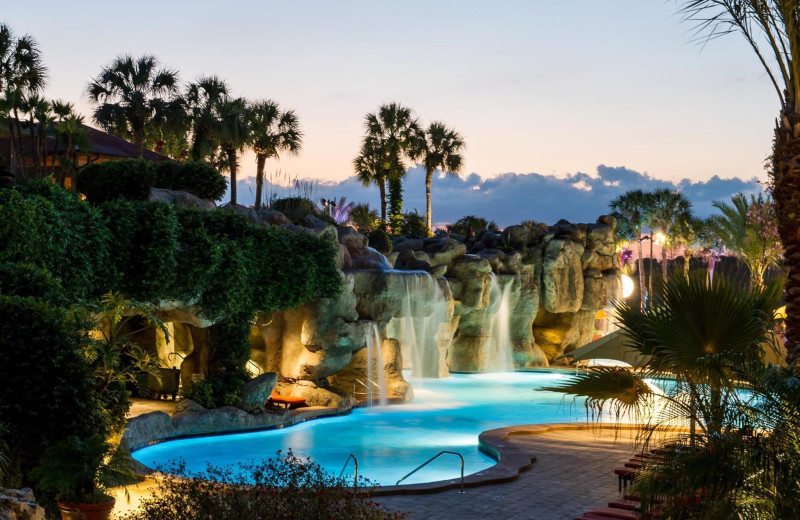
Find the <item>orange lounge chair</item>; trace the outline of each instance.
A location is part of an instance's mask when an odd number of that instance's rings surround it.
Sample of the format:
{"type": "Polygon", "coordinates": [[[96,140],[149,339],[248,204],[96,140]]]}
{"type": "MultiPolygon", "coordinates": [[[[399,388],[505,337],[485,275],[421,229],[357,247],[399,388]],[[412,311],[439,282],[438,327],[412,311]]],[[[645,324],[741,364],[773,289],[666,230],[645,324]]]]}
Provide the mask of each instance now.
{"type": "Polygon", "coordinates": [[[304,398],[296,396],[283,396],[279,394],[273,389],[269,398],[267,404],[272,406],[283,405],[285,409],[295,408],[306,405],[306,401],[304,398]]]}

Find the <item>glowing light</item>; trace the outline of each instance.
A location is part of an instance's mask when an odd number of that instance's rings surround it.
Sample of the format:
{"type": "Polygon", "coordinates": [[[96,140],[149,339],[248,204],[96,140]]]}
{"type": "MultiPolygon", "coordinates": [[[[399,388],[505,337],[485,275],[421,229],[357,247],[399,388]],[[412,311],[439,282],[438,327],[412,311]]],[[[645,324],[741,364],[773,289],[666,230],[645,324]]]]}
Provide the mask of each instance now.
{"type": "Polygon", "coordinates": [[[655,232],[654,240],[655,244],[660,245],[664,244],[666,240],[666,235],[662,232],[657,232],[656,234],[655,232]]]}
{"type": "Polygon", "coordinates": [[[630,276],[624,274],[621,275],[622,283],[622,294],[623,298],[627,298],[633,293],[634,289],[634,283],[630,276]]]}

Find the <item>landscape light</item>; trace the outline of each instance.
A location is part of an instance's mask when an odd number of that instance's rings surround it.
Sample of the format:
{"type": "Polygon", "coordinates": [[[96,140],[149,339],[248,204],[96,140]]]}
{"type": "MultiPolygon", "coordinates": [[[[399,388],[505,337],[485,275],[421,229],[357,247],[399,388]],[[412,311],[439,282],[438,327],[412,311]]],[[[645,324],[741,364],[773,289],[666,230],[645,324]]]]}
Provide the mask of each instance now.
{"type": "Polygon", "coordinates": [[[633,293],[634,289],[634,283],[630,276],[625,274],[621,274],[622,284],[622,295],[625,300],[628,297],[633,293]]]}

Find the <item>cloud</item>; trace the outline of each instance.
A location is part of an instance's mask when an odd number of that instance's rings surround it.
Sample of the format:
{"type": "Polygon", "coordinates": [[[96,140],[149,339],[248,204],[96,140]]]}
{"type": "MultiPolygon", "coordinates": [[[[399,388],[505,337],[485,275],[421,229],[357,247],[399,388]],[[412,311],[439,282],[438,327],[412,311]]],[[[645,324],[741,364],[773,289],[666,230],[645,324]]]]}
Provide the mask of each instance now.
{"type": "MultiPolygon", "coordinates": [[[[502,227],[526,220],[553,223],[563,218],[573,222],[594,222],[599,215],[608,214],[608,202],[627,190],[665,188],[681,190],[692,202],[695,215],[705,217],[713,213],[712,201],[729,199],[735,193],[756,193],[762,190],[757,181],[735,178],[725,179],[715,176],[706,181],[694,181],[687,179],[677,182],[666,181],[621,166],[613,167],[600,164],[592,175],[580,172],[561,177],[531,173],[524,174],[508,173],[485,179],[474,173],[461,177],[436,175],[432,183],[432,202],[434,223],[449,223],[469,214],[492,220],[502,227]]],[[[315,199],[346,197],[348,201],[365,202],[378,209],[379,200],[376,186],[365,188],[352,176],[342,182],[328,183],[315,181],[313,195],[315,199]]],[[[404,201],[406,211],[417,210],[424,215],[425,205],[424,168],[411,168],[404,182],[404,201]]],[[[237,183],[239,203],[252,204],[255,190],[253,178],[244,178],[237,183]]],[[[275,187],[278,196],[296,196],[300,191],[296,189],[275,187]]]]}

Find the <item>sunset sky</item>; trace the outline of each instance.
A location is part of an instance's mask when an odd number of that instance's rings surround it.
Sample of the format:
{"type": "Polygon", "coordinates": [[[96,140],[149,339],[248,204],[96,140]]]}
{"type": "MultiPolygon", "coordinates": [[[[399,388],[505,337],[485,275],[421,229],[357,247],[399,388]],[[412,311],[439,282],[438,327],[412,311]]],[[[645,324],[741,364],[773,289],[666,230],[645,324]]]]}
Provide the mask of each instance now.
{"type": "MultiPolygon", "coordinates": [[[[738,34],[702,46],[692,42],[692,24],[682,23],[675,2],[634,0],[522,1],[420,1],[384,2],[366,1],[221,1],[136,1],[121,10],[111,1],[51,2],[4,4],[0,18],[18,34],[30,33],[39,41],[51,76],[46,95],[73,101],[85,115],[91,112],[84,95],[86,83],[118,54],[153,54],[188,81],[202,74],[216,74],[227,80],[235,93],[252,99],[270,98],[298,112],[305,137],[301,156],[268,163],[268,170],[320,181],[345,181],[352,173],[352,160],[358,149],[364,114],[392,100],[413,107],[423,122],[439,119],[461,131],[467,143],[465,171],[486,180],[508,173],[562,177],[583,174],[598,179],[598,166],[623,167],[661,181],[706,181],[712,178],[766,178],[762,165],[769,152],[778,100],[754,56],[738,34]]],[[[255,161],[247,155],[242,164],[245,176],[254,175],[255,161]]],[[[357,200],[359,193],[340,193],[357,200]]]]}

